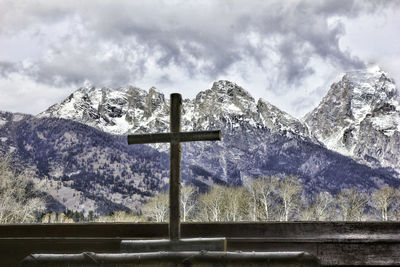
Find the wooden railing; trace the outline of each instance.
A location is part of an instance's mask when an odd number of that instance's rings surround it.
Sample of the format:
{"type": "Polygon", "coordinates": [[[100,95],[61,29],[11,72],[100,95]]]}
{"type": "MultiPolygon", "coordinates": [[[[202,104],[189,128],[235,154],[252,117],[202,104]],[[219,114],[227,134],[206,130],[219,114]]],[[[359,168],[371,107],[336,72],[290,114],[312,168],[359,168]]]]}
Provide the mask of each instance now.
{"type": "MultiPolygon", "coordinates": [[[[181,231],[184,238],[205,237],[226,237],[228,251],[304,251],[316,256],[326,265],[355,265],[400,264],[400,223],[396,222],[345,222],[300,222],[282,223],[183,223],[181,231]]],[[[79,253],[83,252],[116,253],[120,251],[120,241],[128,239],[168,238],[168,224],[144,223],[131,224],[125,223],[88,223],[86,224],[32,224],[0,225],[0,266],[18,266],[19,262],[29,254],[38,253],[79,253]]]]}

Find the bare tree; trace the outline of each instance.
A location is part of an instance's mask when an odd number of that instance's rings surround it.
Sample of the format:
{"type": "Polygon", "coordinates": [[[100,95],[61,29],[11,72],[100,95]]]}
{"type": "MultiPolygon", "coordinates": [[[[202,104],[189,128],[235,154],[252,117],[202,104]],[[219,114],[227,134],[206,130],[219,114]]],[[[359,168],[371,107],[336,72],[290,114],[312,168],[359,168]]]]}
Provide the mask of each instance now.
{"type": "Polygon", "coordinates": [[[302,185],[299,179],[295,176],[291,175],[292,176],[286,176],[281,179],[278,184],[278,194],[280,198],[281,202],[281,206],[280,219],[282,221],[288,221],[293,216],[296,209],[298,205],[300,200],[300,196],[302,189],[302,185]]]}
{"type": "Polygon", "coordinates": [[[325,191],[326,192],[321,192],[316,195],[314,202],[315,216],[315,220],[318,221],[324,221],[331,220],[335,218],[335,202],[334,198],[330,193],[325,191]]]}
{"type": "Polygon", "coordinates": [[[209,192],[202,194],[199,198],[200,210],[199,217],[200,215],[200,220],[205,221],[222,221],[223,201],[223,194],[224,187],[220,185],[213,185],[213,186],[209,192]]]}
{"type": "Polygon", "coordinates": [[[67,217],[64,213],[58,214],[55,212],[50,212],[52,213],[48,213],[43,216],[41,222],[44,223],[74,223],[74,220],[71,218],[67,217]]]}
{"type": "Polygon", "coordinates": [[[273,192],[276,191],[278,179],[278,177],[270,176],[263,176],[256,179],[250,181],[246,186],[249,194],[250,199],[249,203],[250,207],[250,217],[253,221],[260,220],[267,220],[265,221],[271,220],[271,207],[274,202],[275,198],[273,192]]]}
{"type": "Polygon", "coordinates": [[[382,221],[388,221],[389,217],[389,212],[393,205],[396,197],[395,190],[394,188],[387,186],[385,186],[378,189],[373,193],[372,197],[372,201],[371,203],[373,207],[377,210],[380,215],[381,216],[379,216],[382,221]]]}
{"type": "Polygon", "coordinates": [[[142,210],[144,215],[151,219],[152,220],[158,222],[166,222],[168,218],[169,204],[169,196],[166,192],[161,192],[157,194],[152,198],[145,204],[144,205],[142,210]]]}
{"type": "Polygon", "coordinates": [[[348,189],[343,189],[337,196],[337,202],[339,209],[340,214],[343,221],[361,221],[363,218],[365,207],[369,200],[369,198],[366,194],[361,192],[355,187],[348,189]]]}
{"type": "Polygon", "coordinates": [[[258,189],[254,179],[247,184],[247,188],[249,196],[249,212],[250,220],[253,221],[257,221],[258,219],[259,202],[258,193],[258,189]]]}
{"type": "Polygon", "coordinates": [[[314,220],[319,221],[329,221],[335,218],[335,200],[334,198],[330,193],[325,191],[326,192],[320,192],[315,195],[313,201],[314,220]]]}
{"type": "Polygon", "coordinates": [[[28,173],[23,171],[19,174],[14,170],[11,169],[10,164],[10,156],[6,154],[0,162],[0,223],[19,223],[32,222],[36,220],[36,214],[45,210],[45,203],[43,199],[37,196],[37,191],[27,177],[28,173]]]}
{"type": "Polygon", "coordinates": [[[114,211],[112,215],[106,216],[102,216],[96,219],[96,222],[139,222],[143,221],[143,217],[140,215],[135,214],[126,212],[124,211],[114,211]]]}
{"type": "Polygon", "coordinates": [[[262,213],[261,211],[260,214],[263,220],[269,221],[271,218],[271,208],[272,204],[274,201],[273,192],[276,190],[278,182],[278,177],[270,176],[264,176],[255,180],[255,185],[258,197],[260,201],[262,209],[262,213]]]}
{"type": "Polygon", "coordinates": [[[314,221],[315,219],[315,211],[312,204],[311,200],[310,200],[306,198],[302,198],[301,200],[302,206],[300,211],[299,209],[299,219],[303,221],[314,221]]]}
{"type": "Polygon", "coordinates": [[[392,205],[392,212],[394,220],[399,221],[400,221],[400,187],[398,187],[395,191],[395,200],[393,204],[392,205]]]}
{"type": "Polygon", "coordinates": [[[181,190],[181,217],[183,222],[186,222],[189,217],[192,213],[196,204],[197,198],[196,200],[197,191],[193,186],[189,185],[190,186],[183,186],[181,190]]]}
{"type": "Polygon", "coordinates": [[[221,192],[223,199],[223,205],[222,203],[224,217],[223,221],[238,221],[242,220],[245,216],[247,208],[247,204],[245,200],[245,191],[243,187],[237,187],[231,186],[229,187],[221,187],[221,192]]]}
{"type": "Polygon", "coordinates": [[[319,192],[314,195],[311,201],[304,201],[305,205],[300,215],[303,220],[316,221],[323,221],[332,220],[335,216],[335,200],[333,196],[328,192],[319,192]]]}

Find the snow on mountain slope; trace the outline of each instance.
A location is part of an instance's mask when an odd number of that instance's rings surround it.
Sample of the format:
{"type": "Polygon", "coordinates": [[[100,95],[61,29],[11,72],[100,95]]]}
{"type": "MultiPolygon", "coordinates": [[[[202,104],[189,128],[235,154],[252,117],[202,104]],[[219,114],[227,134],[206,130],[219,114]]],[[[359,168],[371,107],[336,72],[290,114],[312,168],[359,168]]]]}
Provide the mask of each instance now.
{"type": "MultiPolygon", "coordinates": [[[[78,90],[61,103],[54,105],[37,117],[56,117],[74,120],[113,134],[124,135],[136,133],[165,132],[169,131],[169,102],[162,93],[158,92],[155,88],[151,88],[148,92],[135,87],[121,88],[113,90],[106,88],[85,87],[78,90]]],[[[255,127],[266,127],[275,133],[292,134],[307,138],[309,134],[307,128],[299,120],[280,110],[271,104],[261,99],[257,103],[248,92],[239,86],[228,81],[214,82],[212,88],[201,92],[192,100],[187,99],[183,100],[182,121],[182,130],[187,131],[207,129],[215,129],[221,117],[229,123],[231,129],[239,127],[239,122],[246,122],[255,127]]],[[[162,150],[166,150],[167,146],[163,145],[153,145],[162,150]]]]}
{"type": "MultiPolygon", "coordinates": [[[[168,144],[157,144],[157,151],[146,145],[127,146],[126,135],[132,133],[169,132],[169,102],[162,93],[153,88],[147,91],[132,87],[116,89],[86,87],[78,90],[62,102],[51,107],[37,117],[22,117],[18,114],[0,113],[0,150],[13,152],[23,164],[37,170],[37,177],[45,177],[49,181],[66,189],[62,194],[54,194],[54,198],[60,200],[68,208],[72,203],[63,202],[64,197],[72,192],[83,196],[82,203],[74,203],[86,211],[96,205],[98,212],[106,213],[114,209],[136,209],[145,198],[167,187],[168,177],[168,144]]],[[[245,90],[236,84],[226,81],[218,81],[209,89],[201,92],[193,99],[184,99],[182,109],[182,131],[221,129],[223,134],[222,142],[196,142],[184,143],[182,147],[182,182],[194,185],[203,191],[214,184],[240,185],[251,179],[264,175],[297,175],[303,182],[306,195],[311,196],[314,192],[327,191],[334,193],[343,188],[355,186],[364,191],[370,191],[383,185],[398,186],[400,182],[398,173],[389,168],[381,168],[380,162],[368,166],[326,148],[310,134],[305,124],[261,99],[257,101],[245,90]]],[[[360,132],[370,132],[365,127],[382,130],[383,139],[375,134],[361,136],[365,142],[359,149],[373,150],[377,144],[385,148],[385,154],[393,149],[398,131],[391,132],[391,120],[384,124],[380,118],[391,118],[397,112],[395,99],[391,100],[390,95],[394,94],[390,80],[381,75],[377,78],[368,74],[365,78],[358,73],[347,75],[324,100],[317,111],[323,114],[306,121],[319,140],[324,140],[320,135],[334,136],[335,132],[343,130],[341,124],[352,125],[360,132]],[[371,90],[371,79],[385,89],[371,90]],[[367,87],[368,96],[363,96],[360,85],[367,87]],[[356,75],[359,80],[355,83],[352,75],[356,75]],[[362,119],[371,110],[372,115],[362,119]],[[393,139],[393,143],[384,143],[393,139]]]]}
{"type": "Polygon", "coordinates": [[[374,67],[364,70],[349,72],[338,82],[333,84],[331,88],[318,107],[304,117],[305,122],[314,136],[328,148],[344,155],[350,156],[361,162],[374,166],[381,166],[392,167],[400,171],[400,98],[394,82],[387,74],[378,68],[374,67]]]}
{"type": "MultiPolygon", "coordinates": [[[[223,141],[210,144],[202,142],[183,144],[183,158],[188,167],[182,175],[210,177],[232,184],[239,184],[248,178],[270,173],[298,174],[306,179],[320,179],[319,183],[336,176],[336,173],[327,173],[327,169],[343,164],[343,160],[324,150],[314,136],[310,136],[308,128],[305,124],[262,99],[256,101],[245,89],[231,82],[222,80],[214,83],[211,88],[201,92],[193,99],[184,99],[182,109],[182,131],[221,129],[223,133],[223,141]],[[296,151],[297,155],[291,154],[290,151],[296,151]],[[295,158],[300,154],[303,158],[295,158]]],[[[61,103],[53,106],[38,116],[43,117],[54,117],[70,119],[89,125],[109,133],[123,135],[134,133],[169,132],[169,102],[164,95],[153,88],[147,91],[132,87],[115,89],[86,87],[78,90],[61,103]]],[[[346,168],[346,183],[350,184],[360,178],[353,172],[362,167],[349,164],[346,168]]],[[[367,177],[385,183],[380,174],[370,173],[367,177]]],[[[342,118],[327,125],[328,129],[335,131],[342,118]]],[[[168,151],[168,144],[151,145],[161,151],[168,151]]],[[[360,118],[364,106],[359,103],[357,105],[356,119],[360,118]]],[[[360,78],[367,83],[371,77],[360,78]]],[[[324,117],[319,117],[321,123],[325,123],[324,117]]],[[[339,110],[343,109],[339,99],[339,110]]],[[[348,84],[349,77],[343,83],[348,84]]],[[[334,185],[329,185],[333,191],[334,185]]],[[[331,107],[324,107],[330,111],[331,107]]],[[[378,163],[375,167],[381,167],[378,163]]]]}

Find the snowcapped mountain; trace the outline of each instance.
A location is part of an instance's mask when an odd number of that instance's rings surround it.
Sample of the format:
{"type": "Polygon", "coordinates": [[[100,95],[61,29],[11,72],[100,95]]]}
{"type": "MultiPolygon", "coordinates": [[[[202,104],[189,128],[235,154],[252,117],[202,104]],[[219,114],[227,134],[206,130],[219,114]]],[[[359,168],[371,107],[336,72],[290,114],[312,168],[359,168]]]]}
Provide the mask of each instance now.
{"type": "MultiPolygon", "coordinates": [[[[333,153],[321,147],[319,142],[311,135],[305,124],[262,99],[257,101],[243,88],[228,81],[217,81],[210,89],[200,92],[193,100],[187,99],[183,100],[182,121],[182,131],[222,129],[224,141],[212,143],[187,143],[183,145],[184,165],[183,176],[192,177],[210,177],[231,184],[240,184],[247,179],[265,174],[297,174],[305,179],[313,179],[319,176],[315,190],[322,187],[323,180],[336,176],[336,173],[327,174],[327,169],[342,161],[333,153]],[[296,150],[297,155],[289,154],[296,150]],[[296,158],[301,154],[303,158],[296,158]]],[[[163,94],[152,88],[148,91],[133,87],[115,89],[88,87],[79,89],[61,103],[52,106],[38,117],[54,117],[68,119],[83,123],[112,134],[123,135],[134,133],[169,132],[169,102],[163,94]]],[[[168,144],[151,145],[163,153],[168,150],[168,144]]],[[[358,179],[351,173],[356,167],[352,165],[346,170],[348,179],[358,179]]],[[[368,175],[377,183],[385,183],[377,173],[368,175]]],[[[334,190],[335,186],[329,186],[334,190]]]]}
{"type": "Polygon", "coordinates": [[[350,72],[343,76],[342,80],[332,85],[329,91],[317,108],[305,116],[304,120],[313,135],[328,148],[375,167],[379,166],[392,167],[400,173],[400,96],[393,80],[383,71],[376,67],[360,71],[350,72]]]}
{"type": "MultiPolygon", "coordinates": [[[[314,113],[309,114],[305,124],[262,99],[257,101],[245,90],[236,84],[226,81],[215,82],[211,88],[201,92],[193,99],[184,99],[182,109],[182,131],[222,129],[223,139],[219,142],[202,142],[182,143],[182,180],[203,190],[216,183],[238,185],[262,175],[296,175],[303,181],[306,194],[322,191],[336,192],[343,188],[354,186],[366,191],[385,185],[399,186],[398,173],[391,168],[382,168],[378,157],[378,163],[367,165],[357,159],[334,152],[320,143],[326,141],[321,135],[333,136],[338,131],[352,123],[361,133],[367,127],[374,127],[376,131],[380,116],[388,120],[399,110],[391,80],[384,76],[379,76],[378,83],[384,89],[382,93],[377,89],[365,97],[356,89],[331,90],[314,113]],[[374,113],[367,118],[371,123],[364,126],[361,114],[365,109],[374,113]],[[355,109],[347,119],[340,118],[354,101],[355,109]],[[359,96],[359,100],[352,100],[354,95],[359,96]],[[369,99],[364,103],[359,102],[364,98],[369,99]],[[350,105],[344,105],[345,101],[350,101],[350,105]],[[326,112],[336,112],[327,116],[326,112]]],[[[132,87],[113,89],[106,88],[84,87],[79,89],[59,104],[54,105],[36,117],[0,112],[0,150],[10,150],[25,165],[36,171],[38,179],[46,179],[51,186],[49,190],[52,197],[68,208],[82,210],[96,209],[100,213],[106,213],[113,209],[136,209],[142,201],[155,192],[166,188],[168,183],[168,144],[127,146],[126,135],[134,133],[152,133],[169,131],[169,100],[154,88],[147,91],[132,87]],[[72,195],[78,196],[75,202],[70,201],[72,195]]],[[[384,142],[398,136],[398,130],[387,127],[381,123],[378,127],[385,127],[381,134],[386,137],[374,141],[375,135],[363,135],[365,154],[375,148],[370,144],[381,143],[389,154],[392,144],[384,142]]],[[[360,73],[347,74],[334,88],[356,88],[360,84],[368,88],[377,78],[365,77],[360,73]],[[354,74],[361,83],[354,83],[354,74]]],[[[393,139],[398,146],[398,139],[393,139]]]]}
{"type": "MultiPolygon", "coordinates": [[[[308,132],[306,127],[298,120],[265,101],[261,99],[257,102],[248,92],[239,86],[228,81],[220,81],[214,83],[211,89],[200,92],[193,100],[185,99],[182,106],[182,131],[222,129],[224,141],[215,143],[204,143],[184,144],[184,157],[189,165],[199,171],[198,167],[208,171],[207,176],[229,183],[239,184],[252,172],[259,174],[263,173],[258,167],[253,170],[245,170],[249,162],[244,165],[239,161],[240,157],[257,148],[259,144],[249,144],[245,147],[247,140],[255,140],[259,137],[251,137],[256,129],[264,134],[278,134],[289,138],[293,137],[308,140],[308,132]],[[232,145],[229,140],[230,136],[235,134],[242,135],[239,145],[236,140],[232,145]],[[205,149],[216,153],[204,153],[205,149]],[[242,151],[234,150],[240,145],[242,151]]],[[[78,90],[61,103],[53,106],[37,116],[41,118],[54,117],[68,119],[83,123],[112,134],[125,135],[136,133],[165,132],[169,131],[169,102],[163,94],[152,87],[148,92],[134,87],[114,89],[87,87],[78,90]]],[[[168,151],[169,144],[155,144],[151,146],[162,152],[168,151]]]]}
{"type": "MultiPolygon", "coordinates": [[[[121,88],[113,90],[106,88],[85,87],[78,90],[61,103],[53,106],[37,117],[55,117],[74,120],[113,134],[124,135],[136,133],[161,132],[169,131],[169,103],[163,94],[152,88],[148,92],[135,87],[121,88]]],[[[246,90],[228,81],[214,82],[212,88],[201,92],[192,100],[187,99],[183,100],[182,121],[182,131],[188,131],[214,128],[222,123],[218,119],[223,118],[229,124],[231,129],[239,128],[239,122],[246,122],[255,127],[266,127],[275,133],[293,134],[308,137],[308,130],[300,121],[267,102],[261,99],[257,103],[246,90]]]]}

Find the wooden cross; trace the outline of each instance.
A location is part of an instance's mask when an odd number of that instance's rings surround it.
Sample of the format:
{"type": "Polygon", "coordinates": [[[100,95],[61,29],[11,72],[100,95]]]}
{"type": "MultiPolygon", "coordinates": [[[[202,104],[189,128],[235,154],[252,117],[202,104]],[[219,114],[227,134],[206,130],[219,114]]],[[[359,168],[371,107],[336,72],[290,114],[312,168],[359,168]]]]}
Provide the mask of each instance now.
{"type": "Polygon", "coordinates": [[[212,141],[221,140],[221,130],[213,131],[181,132],[181,114],[182,98],[180,94],[175,93],[171,94],[170,105],[170,133],[142,134],[128,136],[128,144],[141,144],[167,142],[170,142],[170,176],[169,199],[170,214],[169,215],[169,236],[170,240],[180,240],[180,173],[181,151],[181,142],[200,141],[212,141]]]}

